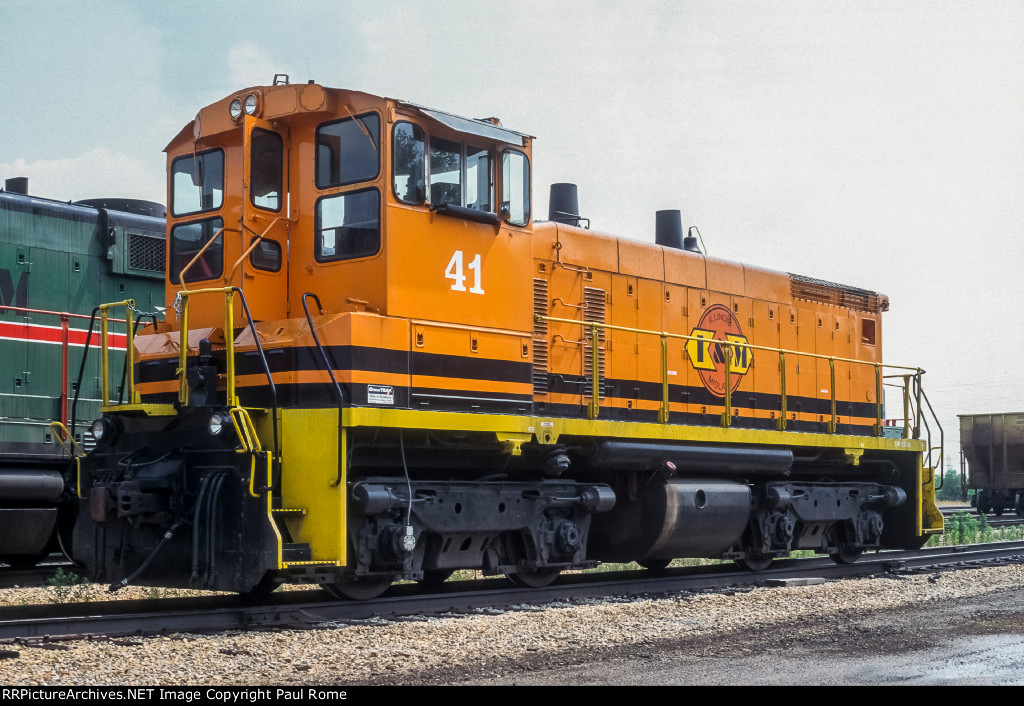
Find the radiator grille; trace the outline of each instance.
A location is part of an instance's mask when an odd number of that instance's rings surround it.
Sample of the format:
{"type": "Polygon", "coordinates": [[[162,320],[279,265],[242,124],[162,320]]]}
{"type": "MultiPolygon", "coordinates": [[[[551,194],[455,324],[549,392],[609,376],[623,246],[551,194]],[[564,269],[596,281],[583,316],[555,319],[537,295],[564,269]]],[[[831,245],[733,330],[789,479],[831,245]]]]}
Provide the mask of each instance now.
{"type": "Polygon", "coordinates": [[[136,233],[128,233],[128,268],[153,272],[163,272],[165,265],[165,241],[163,237],[158,237],[136,233]]]}
{"type": "Polygon", "coordinates": [[[874,292],[798,275],[790,274],[791,282],[791,293],[794,298],[829,304],[855,310],[873,313],[878,313],[880,309],[879,295],[874,292]]]}
{"type": "MultiPolygon", "coordinates": [[[[549,390],[548,375],[548,325],[547,321],[535,319],[533,341],[533,371],[532,375],[534,394],[547,394],[549,390]]],[[[548,282],[543,279],[533,279],[534,309],[535,315],[542,316],[548,316],[548,282]]]]}
{"type": "MultiPolygon", "coordinates": [[[[606,291],[596,288],[584,287],[584,322],[605,323],[606,301],[606,291]]],[[[589,327],[584,327],[583,336],[585,342],[584,351],[585,396],[592,396],[593,356],[593,342],[589,327]]],[[[601,327],[598,331],[598,374],[601,381],[605,379],[605,345],[606,331],[601,327]]],[[[600,389],[600,396],[604,398],[604,390],[600,389]]]]}

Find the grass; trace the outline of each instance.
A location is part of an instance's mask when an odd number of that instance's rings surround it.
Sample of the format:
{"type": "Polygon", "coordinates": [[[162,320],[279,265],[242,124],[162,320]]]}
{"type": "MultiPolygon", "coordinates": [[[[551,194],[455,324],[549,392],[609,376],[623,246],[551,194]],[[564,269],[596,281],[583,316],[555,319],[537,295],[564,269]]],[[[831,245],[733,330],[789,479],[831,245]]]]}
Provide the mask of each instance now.
{"type": "Polygon", "coordinates": [[[1024,539],[1024,524],[1013,526],[1005,526],[994,528],[988,524],[987,516],[964,512],[959,512],[949,516],[945,520],[944,535],[931,537],[925,546],[930,547],[985,543],[997,541],[1016,541],[1024,539]]]}
{"type": "Polygon", "coordinates": [[[53,578],[47,580],[50,590],[49,602],[60,604],[65,603],[88,602],[92,599],[95,587],[88,579],[84,578],[73,572],[59,568],[53,578]]]}

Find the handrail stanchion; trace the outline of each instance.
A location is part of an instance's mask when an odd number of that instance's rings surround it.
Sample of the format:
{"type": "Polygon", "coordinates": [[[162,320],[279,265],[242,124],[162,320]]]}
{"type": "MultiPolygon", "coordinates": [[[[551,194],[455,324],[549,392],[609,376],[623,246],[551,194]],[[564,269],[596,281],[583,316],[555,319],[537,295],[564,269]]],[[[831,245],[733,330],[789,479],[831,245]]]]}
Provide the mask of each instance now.
{"type": "Polygon", "coordinates": [[[61,334],[61,379],[62,391],[60,397],[60,421],[62,425],[70,424],[69,411],[69,390],[70,386],[69,375],[69,357],[70,335],[69,318],[66,313],[60,314],[61,334]]]}
{"type": "Polygon", "coordinates": [[[835,368],[835,361],[834,357],[829,357],[830,373],[830,407],[831,417],[829,425],[829,433],[835,434],[837,430],[836,401],[836,394],[835,385],[836,381],[835,368]]]}
{"type": "Polygon", "coordinates": [[[726,427],[731,426],[732,407],[731,402],[731,381],[732,351],[731,346],[727,345],[722,347],[724,352],[725,361],[724,366],[724,407],[721,426],[726,427]]]}
{"type": "Polygon", "coordinates": [[[140,401],[137,397],[135,390],[134,351],[134,322],[133,318],[134,300],[125,301],[126,338],[125,361],[125,369],[128,373],[127,377],[128,395],[129,404],[136,404],[140,401]]]}
{"type": "Polygon", "coordinates": [[[879,437],[883,435],[882,423],[883,419],[883,375],[882,364],[874,363],[876,383],[876,412],[875,435],[879,437]]]}
{"type": "Polygon", "coordinates": [[[787,423],[787,405],[786,382],[786,372],[785,353],[780,350],[778,355],[780,370],[780,415],[777,426],[779,431],[785,431],[787,423]]]}
{"type": "Polygon", "coordinates": [[[228,289],[225,293],[225,329],[224,333],[226,365],[226,399],[229,407],[233,408],[239,406],[236,394],[233,315],[233,305],[234,289],[228,289]]]}
{"type": "Polygon", "coordinates": [[[662,398],[662,402],[659,414],[658,421],[663,424],[668,422],[670,413],[669,394],[668,365],[668,338],[663,332],[660,337],[661,347],[662,398]]]}
{"type": "Polygon", "coordinates": [[[179,365],[176,373],[179,378],[179,392],[178,397],[179,403],[183,406],[187,406],[188,402],[188,389],[186,377],[188,348],[188,335],[189,331],[188,324],[188,317],[190,297],[190,293],[183,289],[179,294],[182,303],[181,318],[181,323],[179,331],[179,365]]]}
{"type": "Polygon", "coordinates": [[[903,375],[904,384],[903,388],[904,426],[903,438],[912,438],[911,433],[910,418],[911,414],[910,403],[910,375],[903,375]]]}
{"type": "Polygon", "coordinates": [[[592,394],[588,412],[588,419],[597,419],[600,407],[599,394],[600,374],[599,365],[600,357],[598,331],[598,326],[593,321],[590,325],[591,341],[592,349],[591,353],[592,371],[592,394]]]}
{"type": "Polygon", "coordinates": [[[101,398],[103,407],[108,407],[110,403],[108,384],[109,361],[108,340],[108,310],[106,306],[100,306],[101,332],[101,398]]]}
{"type": "Polygon", "coordinates": [[[914,439],[920,438],[920,432],[921,420],[923,416],[922,402],[921,398],[922,394],[922,387],[920,377],[921,371],[920,367],[914,375],[915,386],[916,406],[914,433],[914,439]]]}

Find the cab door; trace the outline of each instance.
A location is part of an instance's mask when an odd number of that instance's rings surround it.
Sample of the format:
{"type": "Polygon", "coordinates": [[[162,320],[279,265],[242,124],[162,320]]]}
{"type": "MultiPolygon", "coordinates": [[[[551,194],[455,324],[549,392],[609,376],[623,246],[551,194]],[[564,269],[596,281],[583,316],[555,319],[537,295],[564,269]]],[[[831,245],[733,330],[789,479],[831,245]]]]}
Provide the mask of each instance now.
{"type": "Polygon", "coordinates": [[[244,164],[242,235],[242,258],[230,276],[231,283],[242,288],[252,318],[257,321],[284,318],[288,315],[286,266],[287,262],[289,227],[291,223],[288,174],[287,134],[273,128],[269,122],[245,115],[244,164]]]}

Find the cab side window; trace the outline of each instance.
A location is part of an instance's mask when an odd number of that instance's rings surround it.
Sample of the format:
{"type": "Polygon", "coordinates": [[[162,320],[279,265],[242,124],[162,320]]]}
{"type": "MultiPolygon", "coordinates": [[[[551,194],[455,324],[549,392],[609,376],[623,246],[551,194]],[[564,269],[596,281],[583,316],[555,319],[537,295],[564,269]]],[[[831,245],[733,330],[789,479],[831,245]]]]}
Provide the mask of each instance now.
{"type": "Polygon", "coordinates": [[[319,200],[316,207],[316,226],[315,255],[318,262],[359,258],[376,254],[380,248],[380,194],[375,188],[324,196],[319,200]]]}
{"type": "Polygon", "coordinates": [[[508,150],[503,154],[502,169],[502,217],[512,225],[523,226],[528,225],[530,218],[530,168],[529,161],[524,153],[514,150],[508,150]]]}
{"type": "Polygon", "coordinates": [[[402,122],[395,125],[393,132],[393,190],[396,198],[400,201],[411,204],[422,204],[425,198],[425,136],[422,128],[410,123],[402,122]]]}
{"type": "Polygon", "coordinates": [[[379,172],[380,119],[375,112],[320,125],[317,130],[316,147],[316,186],[321,189],[375,179],[379,172]]]}
{"type": "Polygon", "coordinates": [[[430,202],[433,207],[446,203],[458,206],[462,206],[462,152],[460,143],[450,141],[437,138],[432,138],[430,142],[430,202]]]}

